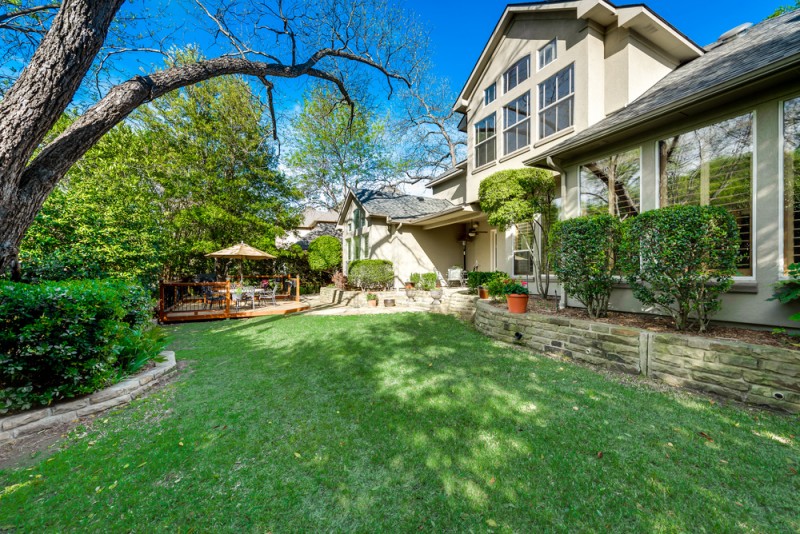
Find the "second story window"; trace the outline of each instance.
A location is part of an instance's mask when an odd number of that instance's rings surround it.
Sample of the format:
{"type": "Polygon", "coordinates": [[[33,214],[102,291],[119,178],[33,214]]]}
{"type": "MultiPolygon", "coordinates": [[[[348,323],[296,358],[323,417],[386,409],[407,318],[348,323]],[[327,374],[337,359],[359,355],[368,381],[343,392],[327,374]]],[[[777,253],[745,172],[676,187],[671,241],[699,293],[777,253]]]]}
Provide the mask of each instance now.
{"type": "Polygon", "coordinates": [[[493,84],[484,90],[484,105],[487,105],[495,100],[496,96],[496,84],[493,84]]]}
{"type": "Polygon", "coordinates": [[[528,79],[530,72],[530,57],[526,56],[517,62],[503,74],[504,94],[511,90],[519,84],[528,79]]]}
{"type": "Polygon", "coordinates": [[[529,131],[530,127],[529,98],[530,93],[525,93],[524,95],[512,101],[503,108],[504,120],[504,154],[508,154],[528,145],[530,141],[529,131]]]}
{"type": "Polygon", "coordinates": [[[548,43],[538,50],[538,69],[541,69],[547,65],[555,60],[557,56],[556,39],[554,39],[548,43]]]}
{"type": "Polygon", "coordinates": [[[494,113],[475,124],[475,167],[480,167],[490,162],[495,160],[496,156],[495,142],[496,134],[495,115],[494,113]]]}
{"type": "Polygon", "coordinates": [[[574,117],[574,65],[570,65],[544,81],[539,86],[539,138],[545,138],[573,125],[574,117]]]}

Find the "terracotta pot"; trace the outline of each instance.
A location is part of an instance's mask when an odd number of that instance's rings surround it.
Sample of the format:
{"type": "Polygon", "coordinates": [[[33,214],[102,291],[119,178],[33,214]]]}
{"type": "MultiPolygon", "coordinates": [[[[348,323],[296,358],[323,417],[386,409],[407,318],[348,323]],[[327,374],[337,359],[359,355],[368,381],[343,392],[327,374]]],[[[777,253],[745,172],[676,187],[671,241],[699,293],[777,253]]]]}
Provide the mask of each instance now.
{"type": "Polygon", "coordinates": [[[488,299],[489,297],[488,290],[483,287],[479,287],[479,298],[482,299],[488,299]]]}
{"type": "Polygon", "coordinates": [[[415,285],[413,282],[406,282],[405,285],[405,289],[414,289],[415,285]]]}
{"type": "Polygon", "coordinates": [[[377,307],[378,303],[378,301],[376,300],[368,300],[367,303],[369,307],[377,307]]]}
{"type": "Polygon", "coordinates": [[[529,295],[523,294],[508,294],[507,297],[507,301],[508,309],[510,313],[526,313],[529,295]]]}

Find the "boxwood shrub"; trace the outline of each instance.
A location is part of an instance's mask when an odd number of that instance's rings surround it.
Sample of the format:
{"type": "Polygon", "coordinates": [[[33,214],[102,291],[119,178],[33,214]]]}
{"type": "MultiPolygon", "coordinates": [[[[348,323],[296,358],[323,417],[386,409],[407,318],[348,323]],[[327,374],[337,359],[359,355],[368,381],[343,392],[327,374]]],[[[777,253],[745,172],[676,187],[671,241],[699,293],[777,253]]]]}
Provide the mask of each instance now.
{"type": "Polygon", "coordinates": [[[0,407],[0,413],[22,410],[93,392],[119,379],[158,355],[164,344],[163,336],[151,325],[152,303],[144,288],[118,280],[104,279],[27,284],[0,282],[0,407]]]}
{"type": "Polygon", "coordinates": [[[368,260],[356,260],[350,263],[348,270],[348,279],[351,284],[363,290],[381,289],[386,288],[392,285],[394,277],[393,265],[391,261],[374,259],[368,260]]]}
{"type": "Polygon", "coordinates": [[[739,232],[733,215],[724,208],[708,206],[673,206],[645,212],[625,221],[621,255],[623,270],[636,298],[646,305],[653,306],[671,315],[678,330],[685,330],[696,326],[700,332],[705,331],[711,317],[721,306],[720,297],[733,286],[732,277],[737,274],[737,259],[739,255],[739,232]]]}
{"type": "Polygon", "coordinates": [[[550,232],[550,242],[554,271],[567,294],[575,298],[585,306],[590,317],[594,318],[603,317],[607,314],[608,304],[614,281],[614,268],[621,235],[621,225],[618,219],[607,214],[574,218],[555,223],[550,232]]]}

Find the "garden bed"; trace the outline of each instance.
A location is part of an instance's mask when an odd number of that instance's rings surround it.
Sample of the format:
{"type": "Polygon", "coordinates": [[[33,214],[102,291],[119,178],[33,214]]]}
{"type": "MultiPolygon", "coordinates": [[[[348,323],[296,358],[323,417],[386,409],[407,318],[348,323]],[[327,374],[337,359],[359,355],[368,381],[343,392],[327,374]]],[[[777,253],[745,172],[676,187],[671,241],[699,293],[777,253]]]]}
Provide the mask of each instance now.
{"type": "MultiPolygon", "coordinates": [[[[663,333],[678,333],[713,339],[728,340],[761,345],[790,348],[800,343],[798,339],[783,333],[774,333],[768,330],[759,330],[712,323],[706,332],[700,333],[694,331],[678,332],[674,329],[673,322],[670,317],[648,314],[609,311],[607,317],[590,320],[585,309],[572,307],[556,310],[556,300],[552,299],[545,300],[531,294],[528,304],[528,312],[534,312],[539,314],[588,320],[609,324],[663,333]]],[[[498,301],[490,301],[491,305],[501,309],[506,309],[506,304],[498,301]]]]}

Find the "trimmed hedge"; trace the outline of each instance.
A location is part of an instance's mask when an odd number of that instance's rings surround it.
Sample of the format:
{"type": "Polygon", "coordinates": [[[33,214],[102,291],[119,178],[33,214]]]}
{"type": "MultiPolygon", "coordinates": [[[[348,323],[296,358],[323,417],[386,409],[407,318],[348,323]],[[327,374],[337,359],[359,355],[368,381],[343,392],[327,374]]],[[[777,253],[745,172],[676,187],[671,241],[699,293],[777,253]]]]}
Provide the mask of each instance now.
{"type": "Polygon", "coordinates": [[[374,259],[370,260],[357,260],[350,263],[348,270],[348,279],[350,283],[363,290],[380,289],[386,288],[392,285],[394,280],[394,276],[393,265],[391,261],[374,259]]]}
{"type": "Polygon", "coordinates": [[[151,324],[152,302],[143,287],[116,280],[106,279],[41,283],[34,285],[6,282],[0,284],[0,413],[22,410],[93,392],[118,380],[157,356],[164,346],[164,336],[151,324]]]}
{"type": "Polygon", "coordinates": [[[733,286],[732,277],[737,274],[737,261],[739,254],[739,232],[733,215],[722,207],[704,206],[673,206],[645,212],[625,221],[621,255],[623,270],[636,298],[646,305],[655,306],[674,317],[676,330],[685,330],[696,325],[701,333],[705,330],[712,314],[721,308],[720,296],[733,286]]]}
{"type": "Polygon", "coordinates": [[[549,235],[554,271],[567,294],[572,296],[586,306],[590,318],[604,317],[607,313],[609,300],[614,281],[614,267],[621,236],[621,224],[618,219],[607,214],[585,217],[579,217],[554,223],[549,235]]]}

